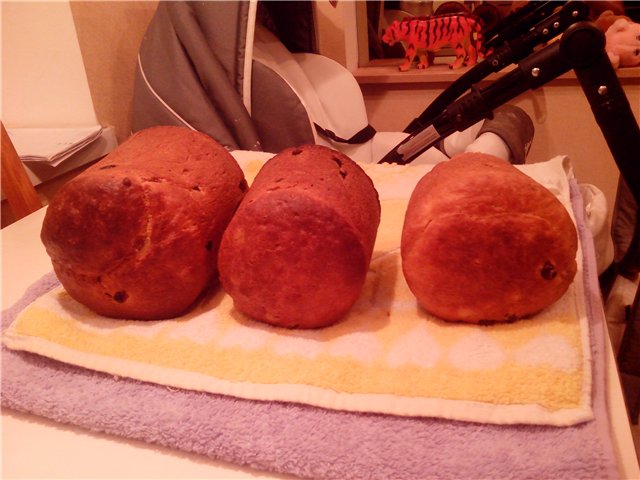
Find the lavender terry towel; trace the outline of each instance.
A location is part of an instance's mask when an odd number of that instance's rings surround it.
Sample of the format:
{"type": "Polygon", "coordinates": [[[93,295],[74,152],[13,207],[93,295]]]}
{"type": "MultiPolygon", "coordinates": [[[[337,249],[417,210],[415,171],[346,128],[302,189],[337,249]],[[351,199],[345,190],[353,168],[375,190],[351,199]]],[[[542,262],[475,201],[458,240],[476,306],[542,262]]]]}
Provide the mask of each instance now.
{"type": "MultiPolygon", "coordinates": [[[[584,271],[593,363],[593,420],[569,427],[482,424],[438,419],[344,412],[291,403],[253,401],[213,394],[182,390],[112,376],[64,364],[32,354],[2,349],[2,406],[89,429],[161,445],[267,471],[321,479],[479,479],[601,479],[618,477],[605,402],[604,321],[600,300],[592,239],[582,217],[582,207],[576,184],[571,183],[572,198],[585,258],[584,271]]],[[[33,300],[58,284],[54,276],[49,274],[33,285],[18,303],[3,313],[3,330],[33,300]]]]}

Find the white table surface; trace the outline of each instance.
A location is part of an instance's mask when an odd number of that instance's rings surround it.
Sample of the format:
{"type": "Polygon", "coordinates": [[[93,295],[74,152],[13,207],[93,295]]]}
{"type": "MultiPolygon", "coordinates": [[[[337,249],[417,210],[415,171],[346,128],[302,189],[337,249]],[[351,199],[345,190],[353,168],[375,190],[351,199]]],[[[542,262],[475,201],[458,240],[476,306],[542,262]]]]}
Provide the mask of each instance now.
{"type": "MultiPolygon", "coordinates": [[[[56,423],[36,416],[2,410],[2,478],[178,478],[182,479],[197,478],[291,478],[258,472],[211,460],[205,457],[168,449],[118,437],[92,433],[82,429],[56,423]]],[[[45,212],[45,208],[0,231],[2,262],[2,309],[6,308],[19,299],[27,287],[51,270],[50,261],[40,241],[40,228],[45,212]]],[[[618,456],[620,473],[624,479],[640,479],[640,474],[613,354],[607,341],[608,396],[615,449],[618,456]]]]}

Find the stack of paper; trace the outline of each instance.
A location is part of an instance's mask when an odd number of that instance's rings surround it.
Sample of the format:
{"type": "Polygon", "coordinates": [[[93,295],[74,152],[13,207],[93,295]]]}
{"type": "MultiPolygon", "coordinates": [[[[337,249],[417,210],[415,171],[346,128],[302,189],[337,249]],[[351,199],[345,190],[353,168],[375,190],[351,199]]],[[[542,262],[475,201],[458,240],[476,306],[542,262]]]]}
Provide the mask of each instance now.
{"type": "Polygon", "coordinates": [[[58,165],[75,153],[79,151],[100,137],[104,128],[96,124],[96,126],[76,128],[15,128],[6,130],[22,161],[27,162],[38,162],[45,163],[53,167],[58,165]]]}

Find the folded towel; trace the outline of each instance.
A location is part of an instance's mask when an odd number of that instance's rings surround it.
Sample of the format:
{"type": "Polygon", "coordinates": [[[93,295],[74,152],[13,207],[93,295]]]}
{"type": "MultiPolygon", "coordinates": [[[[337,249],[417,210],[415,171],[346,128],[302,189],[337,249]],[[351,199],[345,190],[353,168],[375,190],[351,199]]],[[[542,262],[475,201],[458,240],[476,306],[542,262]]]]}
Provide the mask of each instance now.
{"type": "MultiPolygon", "coordinates": [[[[25,352],[2,349],[2,406],[46,417],[64,423],[208,456],[220,460],[268,471],[318,479],[407,479],[428,478],[451,479],[619,479],[606,407],[604,321],[590,232],[585,229],[577,186],[572,184],[580,236],[584,249],[584,270],[586,307],[590,325],[590,341],[593,364],[593,419],[577,425],[560,428],[551,426],[482,424],[431,418],[422,418],[328,410],[297,403],[252,401],[235,397],[171,388],[84,369],[25,352]]],[[[3,329],[7,327],[26,306],[58,284],[51,273],[34,284],[14,306],[2,314],[3,329]]]]}
{"type": "MultiPolygon", "coordinates": [[[[591,365],[582,270],[562,299],[530,319],[494,326],[448,323],[431,316],[419,308],[402,275],[399,247],[402,220],[410,192],[430,166],[402,167],[375,165],[366,168],[379,191],[383,214],[370,271],[362,295],[345,320],[329,328],[305,331],[276,328],[252,321],[235,310],[231,299],[220,289],[205,296],[193,311],[176,319],[151,322],[129,321],[100,317],[72,299],[61,286],[49,292],[28,306],[6,332],[3,340],[8,347],[32,352],[71,364],[116,375],[186,389],[232,395],[248,399],[298,402],[337,410],[435,417],[478,422],[570,425],[591,419],[591,365]]],[[[545,183],[571,211],[566,159],[559,157],[543,164],[521,167],[523,171],[545,183]]],[[[250,177],[259,169],[260,162],[240,162],[250,177]]]]}

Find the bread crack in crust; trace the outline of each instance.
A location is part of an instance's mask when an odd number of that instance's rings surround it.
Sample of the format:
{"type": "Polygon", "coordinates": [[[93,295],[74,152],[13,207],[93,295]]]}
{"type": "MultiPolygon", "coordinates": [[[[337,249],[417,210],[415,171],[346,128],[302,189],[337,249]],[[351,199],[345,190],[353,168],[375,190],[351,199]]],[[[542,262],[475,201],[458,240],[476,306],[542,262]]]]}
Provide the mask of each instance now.
{"type": "Polygon", "coordinates": [[[222,233],[247,189],[244,174],[234,159],[222,146],[204,134],[180,127],[153,127],[136,133],[106,157],[63,186],[51,200],[43,225],[41,237],[60,281],[71,296],[99,314],[116,318],[157,319],[174,317],[187,311],[204,289],[217,280],[217,254],[222,233]]]}

